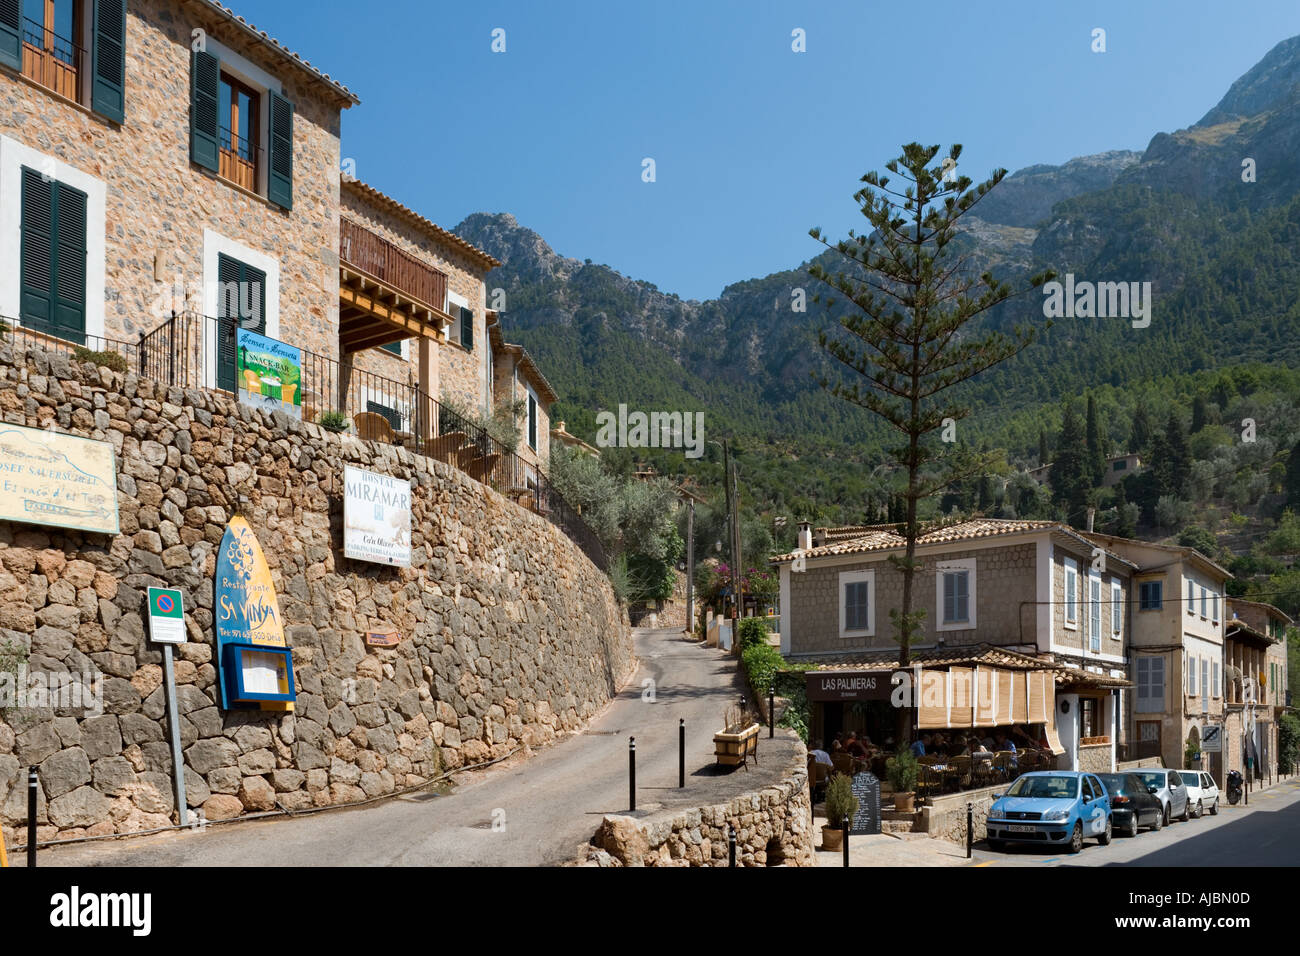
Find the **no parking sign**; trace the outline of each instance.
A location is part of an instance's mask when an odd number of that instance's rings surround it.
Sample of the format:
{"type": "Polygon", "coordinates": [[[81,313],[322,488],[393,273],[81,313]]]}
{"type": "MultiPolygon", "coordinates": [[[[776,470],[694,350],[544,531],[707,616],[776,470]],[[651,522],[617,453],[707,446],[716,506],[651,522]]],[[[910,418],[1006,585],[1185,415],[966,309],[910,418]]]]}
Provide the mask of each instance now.
{"type": "Polygon", "coordinates": [[[150,636],[155,643],[170,644],[181,644],[186,642],[186,636],[182,595],[179,590],[153,587],[148,587],[148,593],[150,636]]]}

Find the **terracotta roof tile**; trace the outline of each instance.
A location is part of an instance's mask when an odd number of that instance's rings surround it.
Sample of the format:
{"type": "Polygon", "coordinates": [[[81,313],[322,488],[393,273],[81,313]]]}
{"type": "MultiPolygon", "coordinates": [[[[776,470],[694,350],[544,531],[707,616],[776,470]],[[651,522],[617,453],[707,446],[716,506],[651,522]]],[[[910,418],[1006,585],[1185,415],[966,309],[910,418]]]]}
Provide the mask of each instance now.
{"type": "MultiPolygon", "coordinates": [[[[934,666],[946,666],[968,664],[979,664],[1026,670],[1041,670],[1055,668],[1053,662],[985,643],[973,645],[915,650],[910,654],[910,663],[934,666]]],[[[878,651],[866,651],[849,654],[800,656],[791,660],[816,663],[815,670],[861,669],[865,667],[876,669],[896,669],[900,666],[898,649],[883,649],[878,651]]]]}
{"type": "Polygon", "coordinates": [[[341,189],[373,203],[404,220],[430,237],[466,255],[486,271],[501,265],[500,261],[454,233],[438,225],[374,187],[355,178],[340,176],[341,189]]]}

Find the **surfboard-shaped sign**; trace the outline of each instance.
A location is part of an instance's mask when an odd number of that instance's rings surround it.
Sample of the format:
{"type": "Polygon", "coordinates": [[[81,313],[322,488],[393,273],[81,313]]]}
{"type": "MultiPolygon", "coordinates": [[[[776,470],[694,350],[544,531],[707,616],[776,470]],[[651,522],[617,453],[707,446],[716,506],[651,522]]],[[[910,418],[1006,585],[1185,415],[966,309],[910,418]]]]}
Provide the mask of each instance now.
{"type": "MultiPolygon", "coordinates": [[[[214,612],[218,661],[224,671],[233,661],[246,659],[244,653],[233,657],[226,652],[227,645],[251,645],[269,648],[286,648],[283,624],[269,567],[253,531],[244,517],[236,515],[230,520],[221,543],[216,569],[214,596],[214,612]]],[[[220,681],[224,706],[228,708],[234,701],[230,700],[231,674],[220,681]]]]}

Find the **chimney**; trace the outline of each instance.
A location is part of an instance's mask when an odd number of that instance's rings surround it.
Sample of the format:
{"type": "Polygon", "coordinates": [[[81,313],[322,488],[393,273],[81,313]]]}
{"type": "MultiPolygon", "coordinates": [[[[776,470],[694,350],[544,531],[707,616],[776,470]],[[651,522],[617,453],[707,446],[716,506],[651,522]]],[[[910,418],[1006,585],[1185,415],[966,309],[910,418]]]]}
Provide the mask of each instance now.
{"type": "Polygon", "coordinates": [[[810,522],[804,521],[799,523],[798,542],[798,550],[808,550],[812,548],[812,531],[810,522]]]}
{"type": "Polygon", "coordinates": [[[1092,533],[1094,530],[1094,522],[1096,509],[1092,507],[1087,508],[1087,532],[1092,533]]]}

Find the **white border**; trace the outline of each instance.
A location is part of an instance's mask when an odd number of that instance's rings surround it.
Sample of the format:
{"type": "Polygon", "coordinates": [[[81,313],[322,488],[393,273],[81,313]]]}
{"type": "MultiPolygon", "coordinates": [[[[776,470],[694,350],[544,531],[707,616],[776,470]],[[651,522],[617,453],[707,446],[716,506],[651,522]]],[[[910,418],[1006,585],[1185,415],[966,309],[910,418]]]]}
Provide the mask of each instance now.
{"type": "Polygon", "coordinates": [[[23,165],[87,194],[86,223],[87,254],[85,298],[85,332],[87,336],[105,337],[106,297],[106,182],[4,135],[0,135],[0,314],[18,323],[21,304],[21,170],[23,165]]]}
{"type": "Polygon", "coordinates": [[[976,629],[976,599],[977,595],[976,572],[976,557],[939,562],[935,564],[936,607],[935,630],[942,632],[976,629]],[[968,619],[964,621],[945,623],[943,619],[944,608],[943,581],[943,574],[948,571],[959,571],[964,570],[968,572],[968,619]]]}
{"type": "Polygon", "coordinates": [[[842,639],[864,637],[873,637],[875,633],[876,607],[875,570],[859,570],[839,572],[838,578],[839,634],[842,639]],[[847,625],[847,608],[845,598],[845,584],[863,582],[868,583],[868,614],[869,624],[867,629],[848,630],[847,625]]]}
{"type": "MultiPolygon", "coordinates": [[[[265,300],[266,320],[265,337],[280,340],[280,265],[278,259],[253,249],[205,227],[203,235],[203,317],[217,316],[218,290],[218,256],[222,253],[265,272],[267,285],[265,300]]],[[[202,337],[204,351],[203,370],[205,388],[216,388],[216,337],[205,333],[202,337]]],[[[302,348],[300,343],[285,343],[302,348]]]]}

